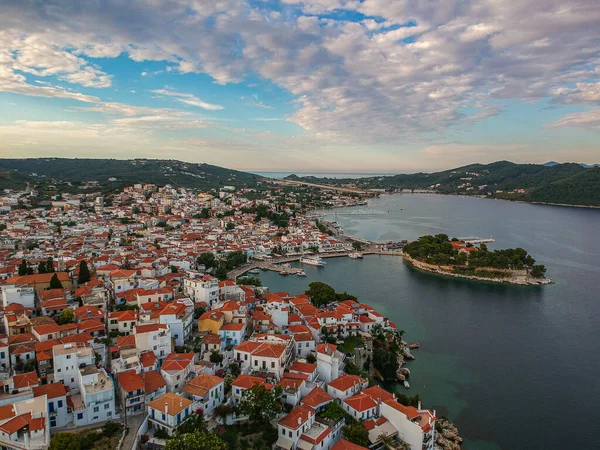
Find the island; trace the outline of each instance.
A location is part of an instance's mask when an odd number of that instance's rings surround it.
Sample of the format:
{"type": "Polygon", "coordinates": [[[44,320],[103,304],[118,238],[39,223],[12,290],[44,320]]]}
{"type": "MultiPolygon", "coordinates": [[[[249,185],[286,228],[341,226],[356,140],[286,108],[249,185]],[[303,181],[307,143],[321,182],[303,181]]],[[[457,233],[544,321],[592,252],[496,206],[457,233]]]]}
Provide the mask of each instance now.
{"type": "Polygon", "coordinates": [[[445,234],[438,234],[434,236],[428,235],[420,237],[416,240],[408,243],[403,249],[403,257],[413,267],[428,272],[455,277],[489,282],[506,283],[520,285],[541,285],[554,283],[551,279],[545,277],[546,269],[544,265],[537,264],[534,258],[525,250],[521,248],[497,250],[488,250],[486,243],[481,243],[478,247],[469,242],[460,241],[456,238],[451,239],[445,234]]]}

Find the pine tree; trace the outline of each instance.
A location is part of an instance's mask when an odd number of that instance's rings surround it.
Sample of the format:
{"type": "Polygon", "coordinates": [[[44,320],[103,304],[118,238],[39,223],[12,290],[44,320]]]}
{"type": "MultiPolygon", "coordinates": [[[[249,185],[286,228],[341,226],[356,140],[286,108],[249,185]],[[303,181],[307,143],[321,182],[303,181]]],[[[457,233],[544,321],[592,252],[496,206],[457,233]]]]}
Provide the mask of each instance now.
{"type": "Polygon", "coordinates": [[[21,276],[27,275],[28,271],[28,266],[26,261],[24,260],[26,259],[22,259],[21,263],[18,267],[18,275],[21,276]]]}
{"type": "Polygon", "coordinates": [[[54,266],[54,262],[52,257],[49,257],[46,262],[46,273],[51,273],[55,272],[54,266]]]}
{"type": "Polygon", "coordinates": [[[63,288],[62,284],[58,278],[57,274],[55,272],[50,281],[50,289],[61,289],[63,288]]]}
{"type": "Polygon", "coordinates": [[[78,281],[78,285],[88,282],[91,278],[90,272],[86,262],[87,261],[83,260],[80,263],[79,268],[78,281]]]}
{"type": "Polygon", "coordinates": [[[37,270],[38,274],[42,274],[47,273],[46,267],[46,263],[44,262],[40,262],[38,265],[37,270]]]}

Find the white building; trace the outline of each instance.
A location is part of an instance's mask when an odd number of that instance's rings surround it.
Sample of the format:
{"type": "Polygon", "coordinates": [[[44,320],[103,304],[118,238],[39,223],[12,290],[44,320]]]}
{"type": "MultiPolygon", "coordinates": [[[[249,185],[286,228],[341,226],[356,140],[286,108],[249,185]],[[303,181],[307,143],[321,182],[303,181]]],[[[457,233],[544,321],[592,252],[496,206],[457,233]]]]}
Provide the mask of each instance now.
{"type": "Polygon", "coordinates": [[[99,369],[94,365],[89,365],[79,370],[79,382],[82,405],[83,408],[75,411],[75,426],[85,426],[114,419],[116,417],[115,408],[115,392],[113,382],[103,369],[99,369]]]}
{"type": "Polygon", "coordinates": [[[337,350],[337,346],[332,344],[317,344],[317,369],[321,379],[327,383],[339,377],[339,375],[343,373],[344,366],[343,362],[345,358],[345,355],[337,350]]]}
{"type": "Polygon", "coordinates": [[[410,446],[411,450],[433,450],[435,441],[435,423],[437,419],[434,412],[421,408],[420,401],[417,408],[402,405],[396,401],[389,399],[381,404],[381,415],[387,419],[394,427],[398,432],[398,437],[410,446]]]}
{"type": "Polygon", "coordinates": [[[135,345],[141,352],[145,350],[153,351],[161,364],[172,351],[172,344],[171,335],[168,329],[168,326],[164,324],[147,324],[134,327],[135,345]]]}
{"type": "Polygon", "coordinates": [[[95,361],[95,356],[94,352],[90,346],[84,343],[69,343],[65,344],[58,344],[53,347],[53,358],[54,382],[61,382],[66,386],[74,390],[79,390],[79,378],[80,374],[79,370],[80,366],[94,365],[95,361]]]}
{"type": "Polygon", "coordinates": [[[35,309],[35,296],[33,288],[24,287],[12,285],[5,285],[1,287],[2,295],[2,306],[6,309],[7,306],[14,303],[22,305],[25,308],[35,309]]]}
{"type": "Polygon", "coordinates": [[[211,306],[219,300],[219,288],[218,281],[216,278],[209,276],[197,274],[192,274],[192,277],[184,280],[184,295],[189,296],[195,303],[204,302],[208,305],[211,306]]]}
{"type": "Polygon", "coordinates": [[[49,418],[51,428],[60,427],[64,427],[69,423],[73,421],[73,416],[69,413],[69,409],[67,405],[67,391],[65,387],[62,383],[55,383],[38,386],[33,388],[33,394],[35,398],[45,396],[47,397],[48,413],[48,420],[49,418]]]}
{"type": "Polygon", "coordinates": [[[196,353],[171,353],[165,360],[161,368],[161,374],[167,385],[167,392],[180,392],[183,387],[192,375],[196,357],[196,353]]]}
{"type": "Polygon", "coordinates": [[[167,393],[147,404],[149,426],[154,429],[161,429],[165,431],[170,435],[176,427],[192,413],[192,401],[188,399],[173,393],[167,393]]]}
{"type": "Polygon", "coordinates": [[[202,408],[205,416],[211,416],[215,407],[223,403],[224,397],[224,380],[221,378],[213,375],[201,374],[188,382],[183,389],[183,393],[196,403],[195,404],[202,408]]]}
{"type": "Polygon", "coordinates": [[[172,338],[176,340],[176,345],[183,346],[185,342],[191,334],[193,330],[193,325],[194,303],[189,299],[181,299],[170,303],[160,312],[159,319],[160,323],[168,326],[172,338]]]}
{"type": "Polygon", "coordinates": [[[0,422],[0,447],[11,449],[47,449],[50,443],[50,422],[48,418],[47,396],[42,395],[41,396],[13,403],[10,407],[4,407],[0,422]]]}

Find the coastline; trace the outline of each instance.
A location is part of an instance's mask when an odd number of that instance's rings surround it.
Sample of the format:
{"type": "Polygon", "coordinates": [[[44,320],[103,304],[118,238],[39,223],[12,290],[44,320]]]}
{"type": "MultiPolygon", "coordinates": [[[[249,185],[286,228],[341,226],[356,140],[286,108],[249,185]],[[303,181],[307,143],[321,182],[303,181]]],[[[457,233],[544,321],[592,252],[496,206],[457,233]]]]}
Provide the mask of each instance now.
{"type": "Polygon", "coordinates": [[[402,256],[405,262],[416,269],[433,274],[477,281],[488,282],[500,284],[507,284],[525,286],[539,286],[553,284],[556,282],[548,278],[532,279],[536,281],[530,281],[530,277],[517,276],[513,276],[509,278],[494,278],[460,274],[444,270],[439,266],[434,266],[414,259],[402,252],[402,256]]]}

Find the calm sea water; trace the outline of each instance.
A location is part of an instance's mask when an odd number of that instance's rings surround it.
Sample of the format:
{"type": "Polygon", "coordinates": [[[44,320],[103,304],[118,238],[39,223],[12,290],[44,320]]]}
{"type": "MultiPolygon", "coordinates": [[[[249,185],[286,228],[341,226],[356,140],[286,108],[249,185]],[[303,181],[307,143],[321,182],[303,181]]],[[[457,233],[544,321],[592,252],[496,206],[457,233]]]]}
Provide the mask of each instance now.
{"type": "Polygon", "coordinates": [[[463,237],[495,237],[497,248],[522,246],[548,268],[548,275],[556,281],[555,286],[527,287],[490,284],[440,277],[415,271],[396,256],[370,256],[361,261],[347,258],[328,260],[325,268],[305,267],[307,278],[282,277],[275,273],[261,273],[263,284],[277,290],[302,293],[311,281],[322,281],[354,294],[396,322],[399,328],[406,330],[406,340],[421,342],[422,348],[414,352],[418,358],[407,365],[412,371],[411,388],[407,391],[397,383],[389,387],[403,393],[420,394],[426,406],[454,420],[465,439],[465,450],[528,449],[598,449],[600,384],[597,379],[600,372],[600,359],[596,353],[600,347],[600,210],[594,210],[523,204],[481,199],[431,195],[387,195],[369,202],[369,207],[337,209],[337,220],[348,234],[379,241],[413,239],[423,234],[445,233],[463,237]]]}
{"type": "Polygon", "coordinates": [[[355,179],[367,177],[382,176],[388,176],[393,174],[367,173],[320,173],[290,172],[251,172],[258,175],[271,178],[280,179],[284,178],[294,173],[295,174],[300,177],[312,176],[319,177],[340,179],[341,178],[346,178],[355,179]]]}

